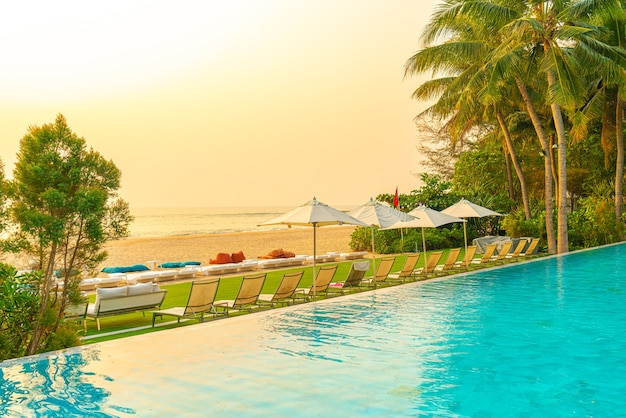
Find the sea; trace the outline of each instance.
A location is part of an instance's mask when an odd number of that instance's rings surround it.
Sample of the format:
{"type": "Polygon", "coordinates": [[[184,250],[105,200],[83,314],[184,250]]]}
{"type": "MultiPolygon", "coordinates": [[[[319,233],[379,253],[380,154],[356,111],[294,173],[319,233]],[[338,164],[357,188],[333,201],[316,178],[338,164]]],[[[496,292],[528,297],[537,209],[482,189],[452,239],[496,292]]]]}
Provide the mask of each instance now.
{"type": "MultiPolygon", "coordinates": [[[[130,238],[145,237],[184,236],[190,235],[273,230],[288,228],[284,225],[258,226],[263,223],[296,208],[292,206],[265,206],[263,207],[205,207],[183,208],[131,208],[131,212],[135,219],[130,226],[130,238]]],[[[337,209],[346,211],[354,208],[336,206],[337,209]]]]}

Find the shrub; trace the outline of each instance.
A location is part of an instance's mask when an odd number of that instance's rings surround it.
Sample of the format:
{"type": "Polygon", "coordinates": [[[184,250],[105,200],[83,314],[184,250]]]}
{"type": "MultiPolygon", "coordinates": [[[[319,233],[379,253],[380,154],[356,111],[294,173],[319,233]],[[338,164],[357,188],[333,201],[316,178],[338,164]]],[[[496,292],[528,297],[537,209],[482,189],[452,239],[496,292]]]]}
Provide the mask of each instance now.
{"type": "Polygon", "coordinates": [[[578,210],[569,214],[568,218],[569,240],[572,249],[579,248],[584,248],[602,245],[625,240],[625,235],[624,226],[623,222],[615,220],[615,209],[614,202],[611,198],[598,196],[590,196],[579,200],[579,206],[578,210]]]}

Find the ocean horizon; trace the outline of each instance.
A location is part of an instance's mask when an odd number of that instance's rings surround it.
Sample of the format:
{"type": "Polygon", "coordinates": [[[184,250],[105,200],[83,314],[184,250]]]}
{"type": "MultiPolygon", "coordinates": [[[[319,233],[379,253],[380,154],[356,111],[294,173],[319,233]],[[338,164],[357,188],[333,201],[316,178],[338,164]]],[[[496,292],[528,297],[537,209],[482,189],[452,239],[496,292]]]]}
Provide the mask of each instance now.
{"type": "MultiPolygon", "coordinates": [[[[251,206],[247,207],[208,207],[164,208],[131,208],[131,214],[136,218],[130,225],[130,237],[135,238],[145,237],[186,236],[191,235],[274,230],[287,228],[286,226],[278,225],[260,227],[259,224],[296,208],[297,206],[251,206]]],[[[337,206],[336,208],[342,210],[349,210],[353,208],[337,206]]]]}

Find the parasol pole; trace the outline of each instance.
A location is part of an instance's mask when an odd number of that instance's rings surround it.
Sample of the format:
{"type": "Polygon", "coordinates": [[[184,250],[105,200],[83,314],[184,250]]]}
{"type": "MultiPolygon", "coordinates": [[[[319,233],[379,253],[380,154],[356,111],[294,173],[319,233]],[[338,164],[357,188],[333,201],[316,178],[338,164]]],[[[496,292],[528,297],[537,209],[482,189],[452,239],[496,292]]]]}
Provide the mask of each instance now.
{"type": "MultiPolygon", "coordinates": [[[[468,248],[467,241],[467,234],[466,230],[467,218],[465,223],[464,221],[463,223],[464,231],[465,249],[465,254],[464,258],[467,257],[468,248]]],[[[467,268],[469,271],[469,265],[470,265],[469,261],[471,260],[467,260],[467,268]]]]}
{"type": "Polygon", "coordinates": [[[427,257],[426,252],[425,233],[425,229],[426,228],[422,227],[422,238],[423,244],[424,262],[424,268],[423,270],[425,275],[427,275],[427,257]]]}
{"type": "Polygon", "coordinates": [[[376,289],[376,276],[375,278],[376,272],[376,266],[375,247],[374,228],[374,224],[371,224],[372,244],[372,255],[373,259],[374,283],[374,289],[376,289]]]}
{"type": "Polygon", "coordinates": [[[314,252],[313,263],[313,301],[317,300],[316,299],[316,235],[317,223],[313,221],[314,241],[314,249],[313,254],[314,252]]]}

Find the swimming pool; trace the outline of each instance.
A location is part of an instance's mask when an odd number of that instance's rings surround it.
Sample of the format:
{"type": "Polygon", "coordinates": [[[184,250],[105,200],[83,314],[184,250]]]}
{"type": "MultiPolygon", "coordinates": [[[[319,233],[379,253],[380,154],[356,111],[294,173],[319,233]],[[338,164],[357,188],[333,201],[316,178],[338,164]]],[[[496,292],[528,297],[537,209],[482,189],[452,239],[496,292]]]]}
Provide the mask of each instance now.
{"type": "Polygon", "coordinates": [[[240,416],[432,416],[454,417],[551,416],[626,416],[626,293],[621,261],[626,254],[626,246],[622,244],[438,280],[400,286],[316,303],[208,323],[0,363],[0,416],[199,416],[233,414],[240,416]]]}

